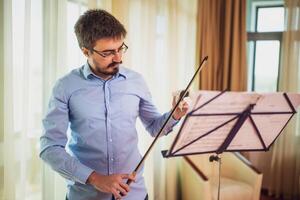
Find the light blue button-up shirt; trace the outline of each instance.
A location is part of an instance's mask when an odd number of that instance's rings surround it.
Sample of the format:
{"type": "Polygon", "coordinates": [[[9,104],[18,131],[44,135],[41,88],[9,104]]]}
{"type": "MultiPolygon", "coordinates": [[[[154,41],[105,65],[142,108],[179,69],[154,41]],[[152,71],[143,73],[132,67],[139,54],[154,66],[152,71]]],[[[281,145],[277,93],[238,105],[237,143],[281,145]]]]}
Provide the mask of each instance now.
{"type": "MultiPolygon", "coordinates": [[[[120,71],[110,79],[106,81],[94,75],[87,63],[80,68],[74,70],[62,78],[58,80],[54,88],[49,104],[48,112],[43,120],[44,132],[40,139],[41,148],[40,153],[40,157],[56,171],[68,180],[68,198],[71,200],[111,200],[112,195],[107,193],[100,192],[86,182],[90,174],[94,171],[104,175],[120,173],[131,173],[137,165],[141,158],[141,155],[138,150],[138,136],[136,128],[136,121],[138,116],[147,130],[153,137],[157,134],[170,112],[161,115],[152,102],[150,93],[141,75],[120,65],[120,71]],[[68,127],[70,127],[70,133],[67,134],[68,127]]],[[[131,190],[124,199],[133,200],[143,200],[147,192],[145,188],[144,180],[142,174],[142,169],[137,173],[136,182],[130,185],[131,190]]],[[[176,122],[172,117],[165,130],[165,134],[171,131],[176,122]]]]}

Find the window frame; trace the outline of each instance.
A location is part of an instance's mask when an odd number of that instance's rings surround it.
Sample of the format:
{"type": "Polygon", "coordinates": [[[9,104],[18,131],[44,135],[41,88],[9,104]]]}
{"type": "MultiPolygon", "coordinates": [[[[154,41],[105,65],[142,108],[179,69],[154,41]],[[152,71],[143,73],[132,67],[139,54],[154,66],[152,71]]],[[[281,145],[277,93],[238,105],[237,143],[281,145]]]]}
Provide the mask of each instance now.
{"type": "Polygon", "coordinates": [[[275,40],[279,41],[279,51],[278,70],[276,87],[276,91],[278,91],[279,87],[279,81],[281,65],[282,41],[283,31],[265,32],[259,32],[257,31],[258,19],[258,13],[259,9],[264,8],[269,8],[284,7],[284,6],[283,2],[278,1],[270,2],[263,1],[259,2],[253,2],[255,1],[251,2],[251,7],[254,11],[256,13],[250,12],[251,18],[250,22],[251,21],[250,27],[255,30],[253,31],[247,31],[247,42],[253,42],[253,48],[252,52],[247,55],[253,54],[251,65],[250,67],[248,64],[248,68],[252,67],[251,68],[252,73],[251,82],[251,91],[255,91],[255,70],[256,48],[256,42],[258,41],[262,41],[275,40]]]}

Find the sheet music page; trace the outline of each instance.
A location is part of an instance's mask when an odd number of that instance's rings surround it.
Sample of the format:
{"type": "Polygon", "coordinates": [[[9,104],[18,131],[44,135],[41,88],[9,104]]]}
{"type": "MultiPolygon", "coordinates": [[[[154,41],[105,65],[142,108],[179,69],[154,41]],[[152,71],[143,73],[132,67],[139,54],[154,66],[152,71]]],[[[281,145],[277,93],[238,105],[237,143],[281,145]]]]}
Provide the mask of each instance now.
{"type": "Polygon", "coordinates": [[[230,150],[260,150],[258,149],[262,150],[265,148],[259,138],[258,134],[255,129],[249,117],[247,119],[239,130],[238,132],[230,144],[227,149],[230,150]]]}
{"type": "Polygon", "coordinates": [[[283,95],[283,93],[266,93],[262,95],[261,95],[254,108],[252,111],[253,112],[283,112],[292,111],[287,101],[283,95]]]}
{"type": "MultiPolygon", "coordinates": [[[[285,97],[284,97],[282,92],[278,93],[269,93],[263,94],[252,111],[253,112],[252,117],[257,127],[260,131],[262,133],[262,137],[265,142],[267,146],[271,145],[272,143],[280,133],[280,132],[292,116],[292,114],[284,114],[284,112],[292,112],[292,110],[285,97]],[[261,114],[255,114],[257,113],[263,113],[261,114]]],[[[287,95],[292,104],[295,109],[300,105],[300,94],[287,94],[287,95]]]]}
{"type": "Polygon", "coordinates": [[[256,125],[259,130],[266,145],[267,146],[269,146],[276,138],[280,133],[280,132],[286,124],[292,115],[292,114],[280,114],[276,115],[253,115],[252,117],[256,125]]]}
{"type": "Polygon", "coordinates": [[[288,96],[291,101],[291,102],[296,110],[297,110],[297,107],[299,110],[300,104],[300,100],[299,96],[300,94],[296,93],[288,93],[288,96]]]}
{"type": "MultiPolygon", "coordinates": [[[[217,150],[227,136],[237,119],[235,119],[222,126],[218,129],[214,130],[214,131],[209,133],[205,136],[184,148],[181,148],[188,141],[191,142],[190,138],[196,138],[199,132],[198,133],[195,129],[195,132],[189,132],[189,135],[193,136],[192,137],[182,138],[181,142],[180,140],[179,140],[176,147],[174,148],[174,152],[176,152],[176,154],[189,153],[205,152],[209,152],[217,150]]],[[[204,125],[202,134],[208,133],[207,132],[207,128],[206,129],[204,125]]],[[[201,126],[198,123],[198,127],[201,126]]],[[[210,129],[212,129],[212,127],[208,127],[210,129]]]]}
{"type": "Polygon", "coordinates": [[[201,108],[197,110],[192,114],[211,113],[211,114],[218,113],[236,113],[241,112],[247,108],[250,104],[255,104],[260,97],[262,95],[260,95],[256,93],[234,92],[226,92],[222,94],[207,104],[205,105],[204,104],[215,97],[222,92],[208,91],[206,92],[199,92],[200,97],[195,107],[197,108],[201,107],[201,108]],[[200,106],[204,105],[203,107],[200,106]]]}
{"type": "Polygon", "coordinates": [[[193,148],[200,148],[204,150],[203,148],[214,149],[216,148],[216,143],[220,144],[219,143],[224,140],[236,121],[236,115],[232,116],[224,116],[216,118],[215,116],[203,116],[191,117],[187,119],[187,120],[182,128],[181,133],[177,142],[175,146],[174,151],[176,151],[180,148],[186,145],[200,137],[206,138],[206,143],[201,145],[202,146],[197,146],[202,139],[199,140],[192,145],[189,145],[188,149],[193,148]],[[211,131],[219,133],[218,134],[210,133],[211,131]],[[208,134],[207,137],[203,135],[208,134]],[[219,126],[219,130],[216,130],[219,126]]]}

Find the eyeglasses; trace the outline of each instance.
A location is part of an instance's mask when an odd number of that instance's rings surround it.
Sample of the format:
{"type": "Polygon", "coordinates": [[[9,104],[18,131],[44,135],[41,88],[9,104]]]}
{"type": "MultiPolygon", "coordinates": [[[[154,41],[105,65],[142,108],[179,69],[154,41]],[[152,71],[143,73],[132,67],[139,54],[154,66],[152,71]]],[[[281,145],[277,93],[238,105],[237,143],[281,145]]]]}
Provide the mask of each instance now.
{"type": "Polygon", "coordinates": [[[90,49],[95,52],[99,55],[105,58],[108,57],[114,56],[118,53],[122,54],[126,52],[128,48],[128,47],[124,42],[121,47],[120,47],[116,50],[112,50],[98,51],[94,49],[90,49]]]}

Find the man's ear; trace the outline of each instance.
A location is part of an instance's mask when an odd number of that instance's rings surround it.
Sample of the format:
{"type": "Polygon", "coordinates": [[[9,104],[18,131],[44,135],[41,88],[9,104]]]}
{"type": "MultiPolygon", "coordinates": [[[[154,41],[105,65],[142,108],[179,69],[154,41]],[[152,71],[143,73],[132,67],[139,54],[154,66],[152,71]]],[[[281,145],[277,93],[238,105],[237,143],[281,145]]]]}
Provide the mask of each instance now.
{"type": "Polygon", "coordinates": [[[84,47],[81,48],[81,49],[83,53],[86,57],[89,57],[89,51],[90,53],[89,49],[88,49],[84,47]]]}

